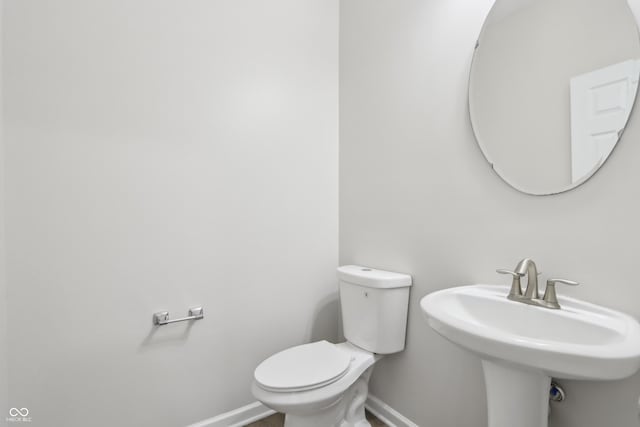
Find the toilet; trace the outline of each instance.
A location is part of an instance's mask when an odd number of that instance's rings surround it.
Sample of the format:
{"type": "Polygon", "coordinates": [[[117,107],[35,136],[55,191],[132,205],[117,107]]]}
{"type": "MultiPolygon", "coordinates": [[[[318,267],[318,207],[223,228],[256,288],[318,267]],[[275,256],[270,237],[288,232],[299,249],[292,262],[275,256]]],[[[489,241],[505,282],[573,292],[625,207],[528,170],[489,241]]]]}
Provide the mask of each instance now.
{"type": "Polygon", "coordinates": [[[320,341],[288,348],[266,359],[255,369],[252,390],[253,395],[266,406],[285,414],[285,427],[371,427],[365,417],[364,406],[367,397],[369,380],[375,363],[384,355],[403,351],[405,342],[409,293],[412,280],[410,275],[379,270],[353,265],[339,267],[337,271],[341,303],[343,330],[346,342],[336,344],[320,341]]]}

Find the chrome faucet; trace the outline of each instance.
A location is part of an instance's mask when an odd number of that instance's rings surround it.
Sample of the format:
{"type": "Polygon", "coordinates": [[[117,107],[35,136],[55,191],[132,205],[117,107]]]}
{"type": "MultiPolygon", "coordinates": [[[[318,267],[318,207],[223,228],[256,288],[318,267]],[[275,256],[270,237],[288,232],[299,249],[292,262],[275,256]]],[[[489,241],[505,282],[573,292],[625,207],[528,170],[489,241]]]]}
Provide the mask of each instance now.
{"type": "Polygon", "coordinates": [[[539,273],[535,263],[531,258],[525,258],[519,262],[514,271],[503,269],[495,270],[501,274],[508,274],[512,276],[512,283],[510,291],[507,297],[508,299],[527,304],[553,309],[560,309],[555,289],[555,284],[557,283],[576,286],[580,283],[564,279],[551,279],[547,280],[544,296],[540,298],[538,286],[538,277],[539,273]],[[527,275],[527,285],[523,295],[520,278],[527,275]]]}
{"type": "Polygon", "coordinates": [[[539,299],[538,281],[537,279],[538,273],[536,265],[534,261],[529,258],[525,258],[519,262],[514,272],[520,276],[527,276],[527,286],[524,295],[522,299],[526,301],[537,299],[539,299]]]}

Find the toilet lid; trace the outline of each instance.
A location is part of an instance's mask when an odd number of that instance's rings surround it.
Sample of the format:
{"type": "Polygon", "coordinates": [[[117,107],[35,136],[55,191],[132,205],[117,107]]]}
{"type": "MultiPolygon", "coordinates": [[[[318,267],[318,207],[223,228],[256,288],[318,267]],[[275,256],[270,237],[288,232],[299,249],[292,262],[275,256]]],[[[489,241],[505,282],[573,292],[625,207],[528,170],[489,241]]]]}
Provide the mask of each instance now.
{"type": "Polygon", "coordinates": [[[256,381],[261,388],[272,391],[300,391],[318,388],[336,381],[347,373],[350,364],[351,355],[325,340],[290,348],[275,354],[264,361],[256,368],[254,375],[256,381]]]}

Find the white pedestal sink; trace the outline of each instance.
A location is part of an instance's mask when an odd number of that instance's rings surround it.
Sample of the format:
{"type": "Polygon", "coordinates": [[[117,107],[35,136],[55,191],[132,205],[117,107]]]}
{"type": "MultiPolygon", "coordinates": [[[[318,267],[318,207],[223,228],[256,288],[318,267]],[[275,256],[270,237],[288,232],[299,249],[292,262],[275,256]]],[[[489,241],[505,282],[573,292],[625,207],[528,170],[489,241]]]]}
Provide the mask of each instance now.
{"type": "Polygon", "coordinates": [[[546,427],[548,423],[548,400],[551,378],[597,380],[612,380],[625,378],[634,374],[640,367],[640,324],[629,315],[575,299],[558,297],[562,309],[554,310],[507,300],[508,286],[472,285],[438,291],[423,297],[420,304],[429,325],[441,335],[456,344],[476,354],[482,359],[487,395],[489,427],[546,427]]]}

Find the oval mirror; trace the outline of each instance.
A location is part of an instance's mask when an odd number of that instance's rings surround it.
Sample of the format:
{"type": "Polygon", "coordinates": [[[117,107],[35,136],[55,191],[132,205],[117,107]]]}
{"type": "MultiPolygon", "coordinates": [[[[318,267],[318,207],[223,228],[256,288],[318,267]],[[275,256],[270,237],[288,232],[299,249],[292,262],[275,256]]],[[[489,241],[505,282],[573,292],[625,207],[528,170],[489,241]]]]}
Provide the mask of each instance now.
{"type": "Polygon", "coordinates": [[[477,140],[486,158],[501,178],[518,190],[529,194],[544,195],[567,191],[585,182],[603,165],[616,145],[626,125],[637,94],[640,65],[640,40],[635,19],[626,0],[496,0],[483,26],[472,62],[469,86],[469,104],[472,126],[477,140]]]}

